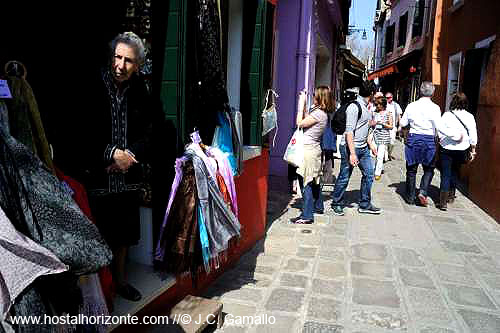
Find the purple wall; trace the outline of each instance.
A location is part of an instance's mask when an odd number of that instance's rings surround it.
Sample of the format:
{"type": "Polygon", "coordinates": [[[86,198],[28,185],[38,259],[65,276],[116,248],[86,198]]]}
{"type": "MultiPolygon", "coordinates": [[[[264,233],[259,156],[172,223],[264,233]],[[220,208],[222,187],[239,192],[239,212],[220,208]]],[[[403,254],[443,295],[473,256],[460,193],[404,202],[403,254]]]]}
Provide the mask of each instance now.
{"type": "Polygon", "coordinates": [[[276,139],[276,146],[271,149],[269,174],[273,175],[286,176],[288,169],[287,164],[283,159],[283,155],[294,130],[297,104],[297,93],[306,87],[311,95],[314,91],[317,32],[332,54],[333,73],[331,87],[335,88],[336,72],[336,30],[335,26],[341,23],[339,0],[279,0],[277,8],[277,76],[275,82],[275,88],[279,96],[277,103],[279,129],[276,139]]]}

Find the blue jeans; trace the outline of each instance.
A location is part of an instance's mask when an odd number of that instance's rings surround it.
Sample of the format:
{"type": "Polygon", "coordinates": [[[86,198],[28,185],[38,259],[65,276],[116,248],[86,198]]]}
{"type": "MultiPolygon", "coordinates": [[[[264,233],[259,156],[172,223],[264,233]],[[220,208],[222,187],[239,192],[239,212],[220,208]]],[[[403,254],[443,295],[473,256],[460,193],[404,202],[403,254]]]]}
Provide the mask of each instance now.
{"type": "Polygon", "coordinates": [[[449,150],[441,148],[440,150],[441,172],[440,192],[447,192],[456,189],[456,185],[458,181],[458,177],[460,170],[461,165],[465,162],[465,151],[459,151],[449,150]]]}
{"type": "MultiPolygon", "coordinates": [[[[414,202],[416,194],[416,176],[419,164],[410,165],[406,164],[406,191],[407,199],[412,203],[414,202]]],[[[424,172],[420,183],[419,194],[426,196],[428,195],[428,188],[432,180],[434,173],[434,166],[430,166],[422,165],[424,172]]]]}
{"type": "MultiPolygon", "coordinates": [[[[359,203],[359,208],[368,208],[371,204],[371,189],[374,177],[374,164],[368,147],[354,149],[357,156],[359,163],[358,165],[362,173],[361,186],[360,190],[361,192],[361,197],[359,203]]],[[[332,195],[332,206],[342,206],[343,197],[349,182],[354,167],[350,164],[349,157],[350,154],[347,145],[340,145],[341,162],[339,175],[338,175],[332,195]]]]}
{"type": "Polygon", "coordinates": [[[301,218],[309,220],[313,220],[314,216],[314,212],[324,212],[324,207],[323,200],[321,192],[321,187],[318,183],[317,185],[314,180],[310,182],[304,187],[303,182],[303,178],[300,176],[298,176],[299,184],[302,192],[303,200],[303,208],[301,218]]]}

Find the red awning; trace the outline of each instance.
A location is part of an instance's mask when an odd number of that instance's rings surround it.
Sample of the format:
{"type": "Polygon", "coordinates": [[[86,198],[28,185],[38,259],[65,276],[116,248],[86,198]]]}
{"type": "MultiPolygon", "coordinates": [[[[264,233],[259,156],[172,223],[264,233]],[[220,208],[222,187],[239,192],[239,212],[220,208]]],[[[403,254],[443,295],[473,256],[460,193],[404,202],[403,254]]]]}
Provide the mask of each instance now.
{"type": "Polygon", "coordinates": [[[274,5],[277,5],[278,0],[267,0],[274,5]]]}
{"type": "Polygon", "coordinates": [[[396,64],[392,64],[392,65],[386,67],[378,70],[369,74],[367,79],[369,80],[373,80],[376,78],[381,77],[395,73],[399,72],[398,71],[396,64]]]}

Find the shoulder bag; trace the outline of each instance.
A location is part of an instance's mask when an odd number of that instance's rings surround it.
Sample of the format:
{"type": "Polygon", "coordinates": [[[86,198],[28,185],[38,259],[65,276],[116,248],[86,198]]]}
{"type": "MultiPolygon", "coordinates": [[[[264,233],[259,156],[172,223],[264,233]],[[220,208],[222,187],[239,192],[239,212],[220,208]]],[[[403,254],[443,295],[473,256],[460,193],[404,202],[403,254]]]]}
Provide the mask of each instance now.
{"type": "MultiPolygon", "coordinates": [[[[470,144],[469,146],[465,151],[465,161],[468,162],[472,161],[473,157],[472,156],[472,152],[470,144]]],[[[469,132],[467,127],[462,121],[454,112],[450,110],[450,111],[459,121],[465,129],[467,133],[468,137],[469,136],[469,132]]]]}

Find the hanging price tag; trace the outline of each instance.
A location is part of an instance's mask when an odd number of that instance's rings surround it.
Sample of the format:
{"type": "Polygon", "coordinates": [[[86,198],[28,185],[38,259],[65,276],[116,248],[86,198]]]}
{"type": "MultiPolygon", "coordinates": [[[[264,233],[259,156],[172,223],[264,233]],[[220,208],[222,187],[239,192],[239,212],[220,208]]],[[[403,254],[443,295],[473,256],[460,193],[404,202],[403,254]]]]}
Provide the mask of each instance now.
{"type": "Polygon", "coordinates": [[[8,86],[7,80],[0,80],[0,98],[12,98],[12,96],[10,90],[8,86]]]}

